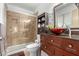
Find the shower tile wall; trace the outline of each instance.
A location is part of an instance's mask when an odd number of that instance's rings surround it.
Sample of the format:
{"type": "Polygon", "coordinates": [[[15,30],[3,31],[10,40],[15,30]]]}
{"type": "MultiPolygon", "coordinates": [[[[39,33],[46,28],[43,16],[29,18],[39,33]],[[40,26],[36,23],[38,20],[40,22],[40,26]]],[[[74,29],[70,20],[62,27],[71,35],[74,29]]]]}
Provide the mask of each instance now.
{"type": "Polygon", "coordinates": [[[21,14],[15,12],[9,11],[7,11],[7,19],[6,24],[7,22],[6,27],[7,25],[6,29],[7,33],[6,35],[7,35],[6,43],[6,47],[12,46],[15,45],[27,43],[31,42],[35,42],[34,41],[36,38],[36,33],[37,29],[35,28],[37,28],[36,21],[36,17],[27,15],[21,14]]]}

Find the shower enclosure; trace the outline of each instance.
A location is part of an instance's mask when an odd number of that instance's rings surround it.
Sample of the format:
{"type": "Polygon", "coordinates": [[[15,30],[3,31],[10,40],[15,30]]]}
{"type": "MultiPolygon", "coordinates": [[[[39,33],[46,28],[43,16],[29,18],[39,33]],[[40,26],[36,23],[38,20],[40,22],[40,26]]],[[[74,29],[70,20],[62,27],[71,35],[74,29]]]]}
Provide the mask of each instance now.
{"type": "Polygon", "coordinates": [[[36,34],[37,34],[37,21],[36,21],[36,16],[27,15],[27,14],[21,14],[16,12],[13,12],[13,11],[7,11],[6,15],[7,15],[7,19],[6,19],[6,41],[5,41],[5,50],[6,50],[6,53],[12,52],[10,52],[17,49],[24,48],[25,46],[20,46],[20,45],[23,45],[23,44],[26,45],[28,43],[34,42],[36,38],[36,34]],[[16,45],[17,47],[15,47],[16,45]],[[19,46],[19,47],[18,46],[19,46]],[[13,48],[12,48],[13,47],[13,48]]]}

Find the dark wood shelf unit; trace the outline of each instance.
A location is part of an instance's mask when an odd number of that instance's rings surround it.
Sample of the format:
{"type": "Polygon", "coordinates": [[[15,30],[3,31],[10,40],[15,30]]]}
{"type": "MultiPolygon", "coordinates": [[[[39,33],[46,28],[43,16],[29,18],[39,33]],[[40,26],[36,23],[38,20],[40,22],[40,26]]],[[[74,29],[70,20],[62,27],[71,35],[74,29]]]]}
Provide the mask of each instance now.
{"type": "Polygon", "coordinates": [[[38,29],[38,34],[42,33],[43,31],[44,33],[44,29],[45,27],[48,23],[48,13],[45,12],[43,13],[42,14],[38,16],[38,22],[37,20],[38,24],[39,27],[37,27],[38,29]]]}

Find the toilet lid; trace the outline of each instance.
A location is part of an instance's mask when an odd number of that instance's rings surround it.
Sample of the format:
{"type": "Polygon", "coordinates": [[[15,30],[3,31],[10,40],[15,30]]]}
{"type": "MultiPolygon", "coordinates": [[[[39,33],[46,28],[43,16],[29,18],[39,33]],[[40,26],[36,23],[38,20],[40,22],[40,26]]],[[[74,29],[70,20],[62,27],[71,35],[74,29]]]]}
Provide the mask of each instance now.
{"type": "Polygon", "coordinates": [[[28,45],[27,44],[26,48],[30,48],[37,47],[40,45],[36,43],[33,43],[28,45]]]}

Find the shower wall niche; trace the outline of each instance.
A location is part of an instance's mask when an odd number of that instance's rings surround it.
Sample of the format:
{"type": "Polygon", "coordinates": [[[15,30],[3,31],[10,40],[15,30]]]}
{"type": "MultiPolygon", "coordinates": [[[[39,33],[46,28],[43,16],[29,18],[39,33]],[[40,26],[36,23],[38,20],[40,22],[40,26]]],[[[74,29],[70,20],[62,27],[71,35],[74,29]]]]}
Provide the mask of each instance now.
{"type": "Polygon", "coordinates": [[[37,27],[36,23],[37,25],[36,21],[37,23],[36,18],[37,17],[28,15],[18,13],[11,11],[7,11],[7,15],[6,26],[6,32],[7,30],[6,37],[7,35],[6,43],[6,47],[17,45],[21,44],[25,44],[30,42],[34,42],[36,38],[37,28],[37,27]]]}

